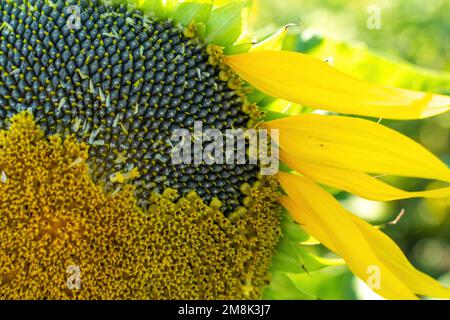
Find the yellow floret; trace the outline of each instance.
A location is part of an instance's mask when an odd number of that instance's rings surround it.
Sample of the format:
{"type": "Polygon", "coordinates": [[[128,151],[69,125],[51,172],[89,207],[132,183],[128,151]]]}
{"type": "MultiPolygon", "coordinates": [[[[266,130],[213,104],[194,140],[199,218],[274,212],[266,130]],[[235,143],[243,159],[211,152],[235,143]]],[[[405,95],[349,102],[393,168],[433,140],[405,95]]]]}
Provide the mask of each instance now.
{"type": "Polygon", "coordinates": [[[1,299],[249,299],[261,298],[262,288],[268,283],[268,271],[273,251],[279,236],[279,208],[276,202],[278,194],[270,179],[253,187],[245,186],[254,199],[251,206],[236,214],[234,219],[228,219],[219,211],[217,202],[208,207],[194,192],[180,199],[172,188],[160,194],[153,194],[149,211],[144,212],[137,206],[133,188],[125,184],[119,192],[109,193],[91,180],[86,162],[89,148],[70,137],[63,139],[58,136],[46,138],[28,113],[22,113],[12,118],[9,130],[0,132],[0,293],[1,299]],[[68,285],[73,275],[69,270],[78,270],[80,288],[68,285]]]}

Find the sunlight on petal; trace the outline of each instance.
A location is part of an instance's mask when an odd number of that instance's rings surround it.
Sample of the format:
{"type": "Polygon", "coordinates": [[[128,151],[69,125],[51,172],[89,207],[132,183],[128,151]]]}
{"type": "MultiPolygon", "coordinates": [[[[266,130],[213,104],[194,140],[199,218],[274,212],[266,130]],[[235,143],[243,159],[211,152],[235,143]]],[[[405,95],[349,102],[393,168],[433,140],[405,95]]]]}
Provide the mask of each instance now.
{"type": "Polygon", "coordinates": [[[288,117],[267,122],[263,125],[272,129],[279,129],[279,136],[280,148],[296,158],[304,158],[314,163],[326,166],[363,172],[433,179],[450,182],[450,169],[441,161],[423,147],[411,139],[391,129],[377,123],[363,119],[337,116],[327,116],[311,114],[288,117]]]}
{"type": "Polygon", "coordinates": [[[280,150],[280,159],[291,168],[319,183],[345,191],[359,196],[366,199],[380,201],[388,201],[411,198],[444,198],[450,196],[450,187],[424,191],[412,192],[405,191],[392,186],[370,175],[363,172],[346,169],[336,168],[317,164],[300,157],[294,157],[284,150],[280,150]]]}
{"type": "Polygon", "coordinates": [[[347,114],[363,115],[381,118],[402,119],[413,119],[430,117],[448,111],[450,107],[450,97],[436,94],[420,92],[374,84],[356,79],[339,71],[322,61],[307,55],[300,53],[284,51],[259,51],[224,57],[224,62],[244,79],[259,90],[269,95],[311,107],[347,114]]]}

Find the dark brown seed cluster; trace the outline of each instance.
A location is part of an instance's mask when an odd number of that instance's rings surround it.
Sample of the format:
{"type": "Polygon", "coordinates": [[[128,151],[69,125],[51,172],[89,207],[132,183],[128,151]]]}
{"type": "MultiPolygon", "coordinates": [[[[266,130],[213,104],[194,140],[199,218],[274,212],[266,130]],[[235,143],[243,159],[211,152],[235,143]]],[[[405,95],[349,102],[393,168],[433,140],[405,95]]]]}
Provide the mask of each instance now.
{"type": "Polygon", "coordinates": [[[201,121],[204,129],[212,128],[221,129],[247,127],[249,116],[242,112],[243,98],[229,87],[220,77],[220,68],[207,63],[209,58],[205,45],[195,38],[187,38],[181,30],[168,21],[161,21],[143,16],[140,11],[128,11],[125,7],[103,5],[96,1],[48,1],[40,0],[18,1],[0,0],[0,128],[6,128],[8,118],[24,110],[30,110],[46,134],[75,134],[78,140],[89,144],[90,165],[95,181],[107,183],[132,179],[144,207],[149,206],[145,201],[152,191],[162,191],[168,187],[178,190],[181,195],[194,191],[207,203],[217,198],[223,203],[222,210],[229,213],[239,207],[244,197],[240,190],[241,185],[256,182],[257,165],[175,165],[171,163],[170,153],[172,146],[170,140],[173,130],[180,128],[193,129],[194,121],[201,121]],[[81,29],[68,28],[70,14],[67,9],[70,5],[78,5],[81,15],[81,29]]]}

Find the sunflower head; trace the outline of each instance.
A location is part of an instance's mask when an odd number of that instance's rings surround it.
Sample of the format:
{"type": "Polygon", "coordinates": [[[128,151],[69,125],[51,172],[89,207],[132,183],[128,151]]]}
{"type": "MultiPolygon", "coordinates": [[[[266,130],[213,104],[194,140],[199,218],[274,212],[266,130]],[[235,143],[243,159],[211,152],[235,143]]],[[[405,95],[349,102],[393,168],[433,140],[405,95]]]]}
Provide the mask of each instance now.
{"type": "MultiPolygon", "coordinates": [[[[448,290],[413,268],[392,241],[379,231],[341,208],[333,197],[323,191],[314,181],[379,201],[421,196],[436,197],[449,195],[449,188],[410,193],[388,185],[369,174],[385,173],[450,181],[449,169],[415,142],[369,120],[339,116],[306,114],[295,117],[280,114],[277,120],[265,121],[261,97],[284,99],[310,107],[351,114],[399,119],[424,118],[449,110],[449,97],[371,84],[354,79],[317,60],[299,53],[281,51],[288,26],[261,42],[249,41],[244,31],[251,0],[222,1],[113,1],[81,0],[58,1],[46,0],[18,1],[0,0],[0,144],[0,203],[5,204],[0,209],[0,296],[6,298],[238,299],[259,298],[271,279],[269,272],[274,252],[280,237],[286,240],[286,224],[280,233],[281,205],[288,209],[298,224],[346,261],[352,271],[363,279],[368,267],[378,266],[385,276],[376,292],[390,298],[414,298],[416,294],[448,296],[448,290]],[[278,142],[285,171],[272,178],[260,175],[265,161],[252,161],[251,139],[247,136],[242,144],[226,141],[225,162],[215,158],[216,154],[203,152],[212,146],[203,132],[226,134],[228,129],[272,134],[272,140],[258,145],[256,153],[278,142]],[[174,132],[181,132],[194,147],[188,150],[190,162],[173,163],[174,132]],[[81,272],[81,287],[74,291],[67,287],[67,269],[74,266],[81,272]]],[[[298,244],[292,244],[296,268],[304,267],[302,258],[316,259],[298,250],[298,244]]],[[[211,144],[220,152],[224,145],[211,144]]]]}

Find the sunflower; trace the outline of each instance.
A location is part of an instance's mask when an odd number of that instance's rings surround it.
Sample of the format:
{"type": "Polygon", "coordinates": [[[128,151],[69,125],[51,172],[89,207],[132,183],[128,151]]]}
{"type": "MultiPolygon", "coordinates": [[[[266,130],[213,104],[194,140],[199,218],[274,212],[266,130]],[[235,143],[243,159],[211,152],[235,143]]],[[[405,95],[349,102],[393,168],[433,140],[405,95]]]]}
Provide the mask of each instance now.
{"type": "Polygon", "coordinates": [[[319,184],[332,187],[372,200],[385,201],[417,197],[434,198],[450,196],[450,187],[412,193],[392,186],[375,177],[374,173],[450,181],[450,169],[416,142],[374,121],[351,116],[307,114],[293,116],[278,114],[270,121],[258,103],[266,95],[313,108],[350,115],[404,120],[432,117],[450,109],[450,97],[372,84],[345,75],[323,62],[301,53],[282,51],[288,27],[260,42],[249,41],[245,31],[251,0],[222,1],[202,0],[102,1],[0,0],[0,130],[0,204],[0,298],[150,299],[259,299],[270,282],[270,266],[278,245],[288,232],[284,207],[299,226],[344,260],[354,274],[369,282],[375,269],[378,276],[371,289],[388,299],[416,299],[419,295],[450,299],[450,290],[412,266],[399,248],[383,232],[349,212],[319,184]],[[267,129],[279,144],[283,170],[273,177],[259,175],[262,163],[226,164],[171,164],[171,133],[178,129],[193,130],[198,121],[207,129],[267,129]],[[78,280],[71,283],[66,276],[74,270],[81,272],[78,280]]]}

